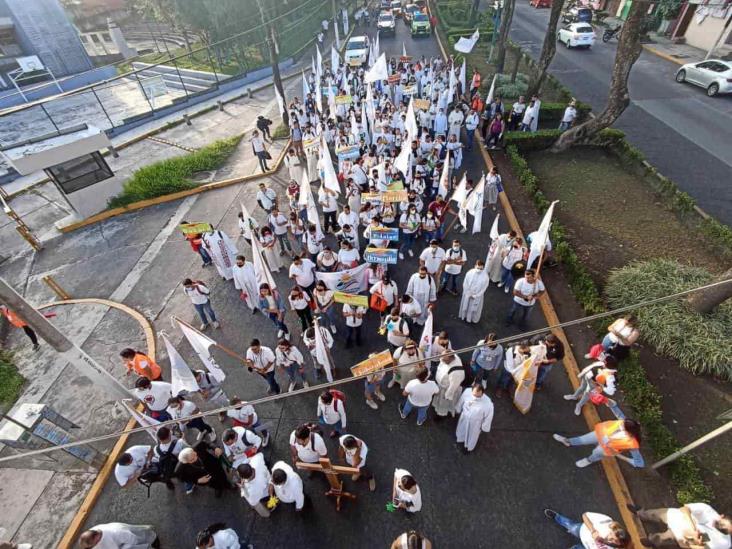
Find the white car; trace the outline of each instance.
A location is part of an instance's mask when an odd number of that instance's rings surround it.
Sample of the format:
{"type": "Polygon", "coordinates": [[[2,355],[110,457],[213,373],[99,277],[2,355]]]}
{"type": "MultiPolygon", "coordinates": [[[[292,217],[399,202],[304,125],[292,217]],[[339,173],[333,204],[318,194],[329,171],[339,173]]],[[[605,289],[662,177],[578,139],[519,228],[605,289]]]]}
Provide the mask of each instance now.
{"type": "Polygon", "coordinates": [[[690,63],[682,66],[676,73],[676,81],[680,83],[688,82],[699,86],[705,88],[708,96],[714,96],[718,94],[732,93],[732,62],[720,60],[706,60],[702,62],[690,63]]]}
{"type": "Polygon", "coordinates": [[[564,43],[567,48],[578,47],[590,48],[595,43],[595,33],[593,27],[587,23],[571,23],[564,26],[557,32],[557,41],[564,43]]]}
{"type": "Polygon", "coordinates": [[[353,66],[359,66],[366,63],[369,49],[369,42],[367,36],[361,35],[363,36],[352,36],[348,41],[346,45],[344,57],[347,64],[353,66]]]}
{"type": "Polygon", "coordinates": [[[382,11],[379,15],[377,26],[378,30],[384,35],[391,34],[395,34],[396,23],[393,14],[389,11],[382,11]]]}

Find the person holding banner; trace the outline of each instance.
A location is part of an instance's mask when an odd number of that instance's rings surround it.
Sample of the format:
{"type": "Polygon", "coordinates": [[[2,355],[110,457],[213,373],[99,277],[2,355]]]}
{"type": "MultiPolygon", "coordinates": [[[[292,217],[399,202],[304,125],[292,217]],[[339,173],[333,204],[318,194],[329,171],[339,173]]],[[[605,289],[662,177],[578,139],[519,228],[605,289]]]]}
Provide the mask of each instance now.
{"type": "Polygon", "coordinates": [[[346,323],[346,342],[345,347],[350,349],[355,339],[355,343],[358,347],[362,345],[361,331],[362,331],[363,318],[368,310],[365,307],[344,303],[342,313],[346,323]]]}
{"type": "Polygon", "coordinates": [[[359,263],[360,255],[356,248],[355,250],[350,240],[344,239],[340,243],[340,250],[338,253],[338,270],[345,270],[356,267],[359,263]]]}

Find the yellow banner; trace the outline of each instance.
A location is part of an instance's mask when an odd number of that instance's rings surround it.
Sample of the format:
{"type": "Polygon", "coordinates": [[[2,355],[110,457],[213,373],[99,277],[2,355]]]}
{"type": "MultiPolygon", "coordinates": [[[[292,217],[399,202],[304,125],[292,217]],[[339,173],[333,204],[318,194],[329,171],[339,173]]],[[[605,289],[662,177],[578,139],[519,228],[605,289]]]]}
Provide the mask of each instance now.
{"type": "Polygon", "coordinates": [[[213,231],[213,229],[210,223],[201,222],[197,223],[193,223],[181,224],[179,227],[184,235],[193,234],[202,234],[213,231]]]}
{"type": "Polygon", "coordinates": [[[425,99],[414,99],[413,102],[413,106],[415,109],[428,110],[429,110],[430,106],[430,104],[429,100],[425,99]]]}
{"type": "Polygon", "coordinates": [[[348,304],[356,306],[360,306],[368,308],[368,298],[367,296],[336,291],[334,294],[334,302],[339,303],[348,304]]]}
{"type": "Polygon", "coordinates": [[[393,359],[389,350],[385,350],[371,356],[367,359],[351,367],[351,371],[354,376],[364,375],[378,371],[393,364],[393,359]]]}
{"type": "Polygon", "coordinates": [[[338,105],[348,105],[352,103],[353,102],[352,97],[351,95],[339,95],[335,97],[335,104],[338,105]]]}

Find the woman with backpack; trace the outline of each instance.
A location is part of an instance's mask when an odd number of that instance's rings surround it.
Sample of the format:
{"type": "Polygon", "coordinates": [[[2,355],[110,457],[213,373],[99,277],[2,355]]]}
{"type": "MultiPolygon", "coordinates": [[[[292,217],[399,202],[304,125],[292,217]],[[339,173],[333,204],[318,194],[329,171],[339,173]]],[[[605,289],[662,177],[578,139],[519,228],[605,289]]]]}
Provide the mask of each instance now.
{"type": "Polygon", "coordinates": [[[317,412],[318,420],[321,425],[331,427],[330,437],[333,438],[340,436],[346,427],[347,420],[345,406],[345,395],[340,391],[332,389],[321,394],[318,400],[317,412]]]}

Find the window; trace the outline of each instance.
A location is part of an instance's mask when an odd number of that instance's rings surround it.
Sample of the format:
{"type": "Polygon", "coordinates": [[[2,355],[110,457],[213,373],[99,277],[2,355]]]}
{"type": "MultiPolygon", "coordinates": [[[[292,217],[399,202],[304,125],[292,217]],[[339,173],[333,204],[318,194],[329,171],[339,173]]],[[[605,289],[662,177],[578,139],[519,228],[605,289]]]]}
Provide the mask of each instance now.
{"type": "Polygon", "coordinates": [[[77,191],[109,178],[113,176],[113,173],[100,153],[95,151],[82,157],[67,161],[47,169],[46,172],[61,188],[67,195],[77,191]]]}

